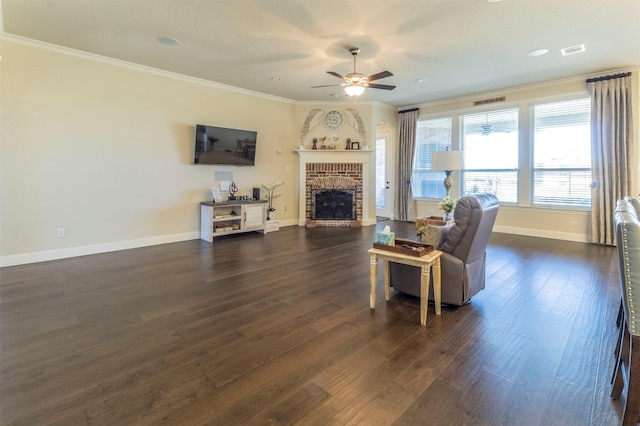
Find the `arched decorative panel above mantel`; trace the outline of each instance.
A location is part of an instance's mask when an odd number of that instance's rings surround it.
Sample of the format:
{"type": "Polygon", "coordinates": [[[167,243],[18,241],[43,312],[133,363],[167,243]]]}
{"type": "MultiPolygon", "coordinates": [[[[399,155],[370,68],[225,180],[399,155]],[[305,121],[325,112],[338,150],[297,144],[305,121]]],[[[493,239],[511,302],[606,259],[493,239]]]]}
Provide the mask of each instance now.
{"type": "Polygon", "coordinates": [[[367,137],[367,129],[365,125],[365,121],[361,118],[360,113],[356,108],[332,106],[333,107],[313,108],[307,112],[301,127],[299,145],[301,149],[311,149],[314,139],[327,145],[332,144],[336,146],[336,149],[345,149],[347,140],[357,142],[362,146],[366,146],[370,142],[367,137]]]}

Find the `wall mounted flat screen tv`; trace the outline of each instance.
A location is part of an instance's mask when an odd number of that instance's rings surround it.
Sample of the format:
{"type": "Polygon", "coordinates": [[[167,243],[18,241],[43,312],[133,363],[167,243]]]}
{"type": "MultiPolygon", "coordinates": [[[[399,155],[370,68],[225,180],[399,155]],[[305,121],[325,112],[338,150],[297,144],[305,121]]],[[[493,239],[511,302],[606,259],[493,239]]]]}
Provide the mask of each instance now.
{"type": "Polygon", "coordinates": [[[254,166],[256,151],[257,131],[252,131],[226,128],[196,124],[195,141],[194,164],[232,165],[241,166],[254,166]]]}

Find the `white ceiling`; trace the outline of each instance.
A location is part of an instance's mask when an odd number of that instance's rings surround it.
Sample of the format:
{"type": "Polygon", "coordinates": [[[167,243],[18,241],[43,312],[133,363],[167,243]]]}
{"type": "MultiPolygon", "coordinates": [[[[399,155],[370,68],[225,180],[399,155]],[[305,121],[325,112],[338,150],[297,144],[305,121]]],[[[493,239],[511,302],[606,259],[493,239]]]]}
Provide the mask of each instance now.
{"type": "Polygon", "coordinates": [[[340,84],[340,79],[325,73],[332,70],[343,75],[352,72],[353,62],[348,47],[360,47],[357,70],[367,76],[387,69],[395,75],[375,82],[398,86],[392,91],[368,89],[360,99],[401,106],[504,88],[640,65],[640,0],[503,0],[495,2],[484,0],[338,0],[1,0],[3,24],[6,33],[289,99],[304,101],[335,101],[331,94],[343,95],[340,87],[310,88],[315,85],[340,84]],[[559,49],[585,44],[586,53],[563,57],[559,49]],[[179,39],[180,45],[172,47],[161,44],[156,39],[162,36],[179,39]],[[546,56],[528,57],[527,52],[540,48],[550,49],[546,56]]]}

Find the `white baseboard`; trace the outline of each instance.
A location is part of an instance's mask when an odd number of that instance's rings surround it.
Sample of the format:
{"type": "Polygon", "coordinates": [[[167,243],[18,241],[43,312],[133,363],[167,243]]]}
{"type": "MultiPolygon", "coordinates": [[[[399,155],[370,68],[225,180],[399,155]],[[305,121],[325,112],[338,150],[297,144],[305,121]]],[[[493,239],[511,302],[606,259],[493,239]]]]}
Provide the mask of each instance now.
{"type": "Polygon", "coordinates": [[[288,220],[279,220],[280,226],[280,227],[293,226],[299,226],[298,219],[290,219],[288,220]]]}
{"type": "Polygon", "coordinates": [[[519,235],[553,239],[577,242],[588,242],[587,236],[583,234],[562,232],[516,227],[494,225],[493,232],[519,235]]]}
{"type": "MultiPolygon", "coordinates": [[[[120,241],[109,243],[30,253],[0,257],[0,267],[13,266],[95,254],[163,244],[198,239],[200,238],[200,232],[191,232],[132,240],[120,241]]],[[[554,239],[578,242],[588,242],[586,236],[582,234],[561,232],[495,225],[493,229],[495,232],[519,235],[554,239]]],[[[280,227],[299,225],[297,218],[288,220],[280,220],[280,227]]],[[[375,225],[375,220],[370,219],[363,226],[375,225]]]]}
{"type": "Polygon", "coordinates": [[[12,266],[81,256],[108,252],[176,242],[196,239],[200,239],[200,232],[191,232],[139,239],[122,241],[63,249],[57,250],[53,250],[0,257],[0,267],[12,266]]]}
{"type": "MultiPolygon", "coordinates": [[[[129,249],[170,243],[198,239],[200,238],[200,231],[194,231],[185,233],[175,234],[132,240],[119,241],[108,243],[62,249],[37,252],[6,256],[0,256],[0,267],[13,266],[69,258],[129,249]]],[[[298,224],[297,218],[290,220],[280,220],[280,227],[296,225],[298,224]]]]}

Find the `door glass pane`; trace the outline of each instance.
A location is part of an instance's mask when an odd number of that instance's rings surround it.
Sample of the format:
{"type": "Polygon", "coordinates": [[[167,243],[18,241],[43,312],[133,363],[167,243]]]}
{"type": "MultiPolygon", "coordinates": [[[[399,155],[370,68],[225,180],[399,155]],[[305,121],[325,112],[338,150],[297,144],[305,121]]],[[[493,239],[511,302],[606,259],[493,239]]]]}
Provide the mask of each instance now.
{"type": "Polygon", "coordinates": [[[386,169],[385,165],[386,163],[385,159],[386,151],[386,138],[377,138],[375,151],[376,153],[376,168],[375,172],[376,188],[376,209],[386,209],[386,169]]]}

